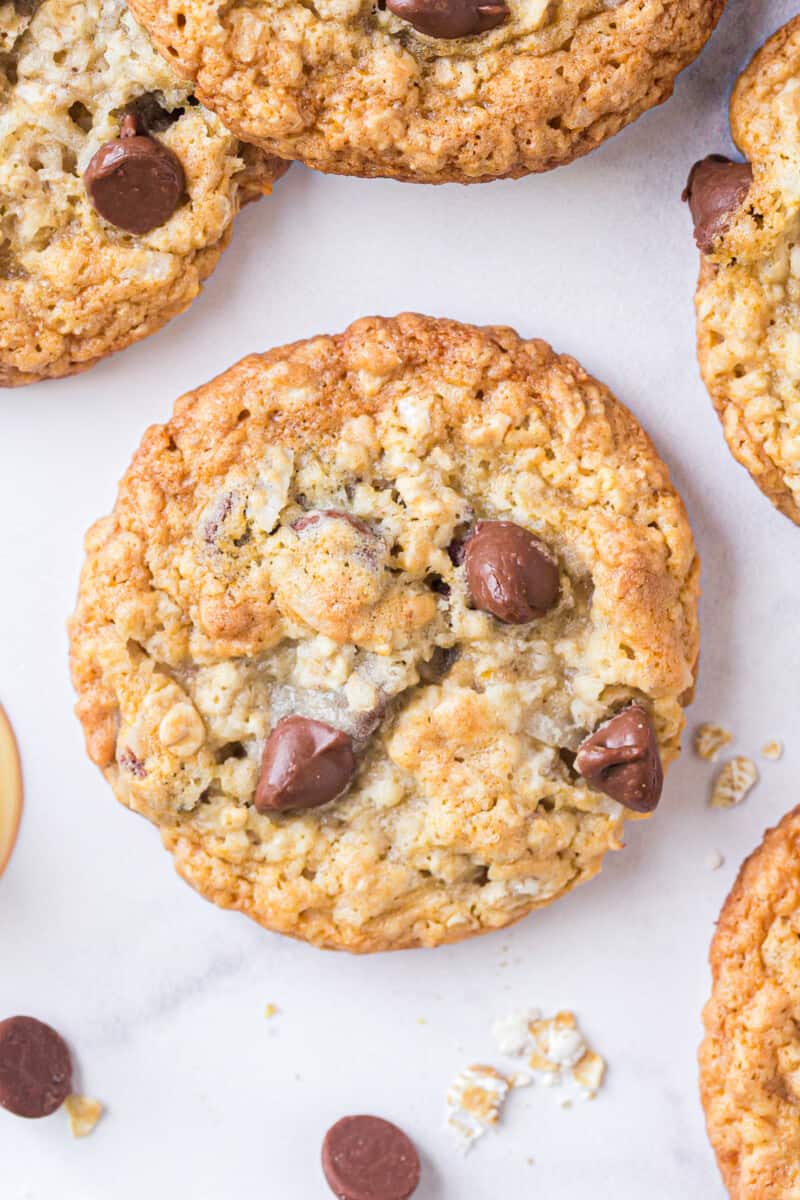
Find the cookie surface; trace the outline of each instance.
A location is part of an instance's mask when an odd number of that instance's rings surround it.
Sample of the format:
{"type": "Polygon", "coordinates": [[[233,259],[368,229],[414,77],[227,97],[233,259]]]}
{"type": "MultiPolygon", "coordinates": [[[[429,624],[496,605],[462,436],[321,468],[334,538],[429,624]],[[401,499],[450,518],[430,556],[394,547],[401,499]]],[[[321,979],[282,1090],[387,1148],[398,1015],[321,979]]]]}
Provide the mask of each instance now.
{"type": "MultiPolygon", "coordinates": [[[[169,425],[150,428],[121,484],[115,511],[91,529],[71,636],[72,669],[88,750],[124,804],[156,822],[181,874],[209,899],[316,944],[362,951],[437,944],[506,925],[595,875],[607,850],[619,847],[626,809],[580,776],[574,763],[588,735],[605,740],[603,771],[648,769],[649,742],[636,749],[640,718],[652,723],[663,764],[676,756],[697,655],[698,564],[685,511],[651,443],[630,414],[572,360],[502,327],[475,328],[410,314],[361,320],[337,337],[320,337],[249,358],[178,402],[169,425]],[[466,554],[477,529],[502,520],[523,527],[558,568],[559,588],[537,597],[539,615],[480,607],[486,557],[466,554]]],[[[522,579],[502,556],[495,560],[497,589],[522,579]]]]}
{"type": "Polygon", "coordinates": [[[242,144],[194,100],[190,88],[167,67],[120,0],[44,0],[38,7],[0,3],[0,385],[15,385],[74,372],[152,332],[188,306],[215,265],[229,237],[231,222],[242,201],[268,191],[284,165],[242,144]],[[127,114],[139,125],[140,172],[132,177],[130,160],[92,201],[85,178],[88,167],[103,146],[121,147],[120,130],[127,114]],[[152,162],[159,159],[173,166],[172,192],[159,212],[154,188],[145,189],[152,162]],[[142,233],[130,233],[101,216],[98,208],[116,217],[123,207],[134,226],[142,224],[143,202],[157,225],[142,233]],[[116,189],[116,206],[109,206],[109,187],[116,189]]]}
{"type": "Polygon", "coordinates": [[[731,100],[731,134],[751,167],[749,186],[746,167],[739,166],[738,181],[722,163],[706,180],[692,206],[702,208],[698,241],[704,246],[696,300],[698,352],[702,375],[718,413],[730,450],[772,502],[795,522],[800,522],[800,456],[798,383],[800,379],[800,252],[796,245],[800,231],[800,123],[800,17],[787,24],[765,44],[738,81],[731,100]]]}
{"type": "Polygon", "coordinates": [[[297,158],[321,170],[364,176],[386,176],[423,182],[471,182],[550,169],[587,152],[671,93],[676,74],[699,52],[722,11],[724,0],[554,0],[511,0],[485,4],[473,0],[322,0],[313,6],[298,0],[237,0],[220,7],[197,0],[132,0],[132,7],[171,64],[197,84],[198,94],[239,135],[285,157],[297,158]]]}
{"type": "Polygon", "coordinates": [[[785,1200],[800,1194],[800,1034],[796,1020],[800,1002],[800,811],[798,807],[766,834],[761,845],[744,864],[724,906],[711,947],[712,993],[704,1012],[705,1038],[700,1050],[700,1083],[709,1136],[732,1200],[785,1200]]]}

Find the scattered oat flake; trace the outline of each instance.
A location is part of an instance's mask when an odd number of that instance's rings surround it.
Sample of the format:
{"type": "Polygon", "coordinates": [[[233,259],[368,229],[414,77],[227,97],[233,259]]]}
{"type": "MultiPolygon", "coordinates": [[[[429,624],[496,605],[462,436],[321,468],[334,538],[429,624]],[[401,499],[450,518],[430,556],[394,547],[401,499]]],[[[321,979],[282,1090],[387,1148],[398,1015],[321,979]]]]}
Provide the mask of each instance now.
{"type": "Polygon", "coordinates": [[[510,1080],[490,1066],[474,1065],[463,1070],[453,1082],[447,1094],[448,1115],[447,1124],[459,1140],[465,1152],[469,1150],[474,1142],[498,1123],[501,1111],[510,1090],[510,1080]]]}
{"type": "Polygon", "coordinates": [[[265,1018],[269,1019],[277,1015],[279,1011],[278,1007],[272,1003],[268,1003],[265,1007],[264,1014],[265,1018]]]}
{"type": "Polygon", "coordinates": [[[696,754],[703,759],[709,761],[715,761],[719,751],[732,741],[732,734],[722,726],[711,722],[706,722],[699,725],[695,730],[693,738],[693,744],[696,754]]]}
{"type": "Polygon", "coordinates": [[[783,743],[779,740],[771,740],[764,744],[761,749],[761,754],[763,758],[773,761],[779,760],[783,754],[783,743]]]}
{"type": "Polygon", "coordinates": [[[709,853],[706,858],[706,865],[711,870],[717,870],[722,866],[725,860],[722,854],[719,851],[715,850],[709,853]]]}
{"type": "Polygon", "coordinates": [[[715,780],[710,803],[712,807],[724,809],[740,804],[754,787],[759,777],[757,767],[752,760],[744,756],[737,756],[724,763],[715,780]]]}
{"type": "Polygon", "coordinates": [[[103,1112],[103,1105],[95,1099],[75,1094],[66,1098],[65,1105],[72,1134],[75,1138],[85,1137],[93,1131],[103,1112]]]}
{"type": "MultiPolygon", "coordinates": [[[[533,1009],[524,1012],[517,1012],[495,1022],[492,1027],[492,1033],[501,1052],[513,1056],[528,1055],[528,1067],[533,1073],[533,1079],[527,1078],[525,1086],[536,1079],[552,1087],[570,1086],[586,1098],[594,1098],[603,1081],[606,1065],[601,1056],[589,1048],[573,1013],[569,1011],[561,1011],[551,1018],[543,1018],[539,1010],[533,1009]]],[[[523,1086],[514,1075],[512,1086],[523,1086]]]]}

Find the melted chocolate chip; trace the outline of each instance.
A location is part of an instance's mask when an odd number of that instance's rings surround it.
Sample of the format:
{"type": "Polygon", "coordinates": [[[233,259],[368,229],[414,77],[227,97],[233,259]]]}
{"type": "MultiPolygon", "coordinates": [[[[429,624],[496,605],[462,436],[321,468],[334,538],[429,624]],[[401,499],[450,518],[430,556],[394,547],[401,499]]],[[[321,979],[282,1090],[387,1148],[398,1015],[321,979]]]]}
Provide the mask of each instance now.
{"type": "Polygon", "coordinates": [[[348,787],[354,775],[356,766],[352,740],[348,734],[325,723],[297,715],[282,718],[271,732],[263,751],[261,772],[254,799],[256,810],[263,812],[313,808],[325,804],[341,795],[348,787]]]}
{"type": "Polygon", "coordinates": [[[483,3],[478,0],[387,0],[386,7],[397,16],[407,21],[419,32],[438,39],[453,39],[472,36],[486,32],[504,23],[510,14],[505,2],[483,3]]]}
{"type": "Polygon", "coordinates": [[[458,647],[446,647],[435,646],[429,660],[422,660],[417,665],[417,672],[421,681],[428,684],[436,684],[447,674],[454,663],[458,659],[460,651],[458,647]]]}
{"type": "Polygon", "coordinates": [[[479,521],[464,547],[464,565],[470,596],[476,607],[493,615],[505,623],[524,624],[542,616],[557,603],[560,587],[558,565],[544,545],[523,527],[509,521],[479,521]]]}
{"type": "Polygon", "coordinates": [[[300,518],[292,524],[292,529],[297,533],[321,523],[324,519],[337,519],[345,521],[359,531],[372,537],[376,536],[370,528],[364,522],[350,514],[339,510],[315,510],[300,518]]]}
{"type": "Polygon", "coordinates": [[[124,114],[133,116],[137,122],[137,130],[151,134],[164,131],[177,121],[184,113],[184,109],[180,107],[172,110],[166,109],[159,101],[156,93],[148,91],[126,105],[124,114]]]}
{"type": "Polygon", "coordinates": [[[682,198],[688,202],[694,223],[694,236],[699,249],[705,253],[711,252],[715,242],[727,229],[736,210],[741,206],[751,187],[753,176],[752,167],[747,163],[738,163],[719,155],[712,155],[694,164],[692,168],[682,198]]]}
{"type": "Polygon", "coordinates": [[[165,223],[178,207],[185,192],[185,178],[182,166],[173,152],[161,142],[139,131],[141,127],[136,117],[129,113],[122,122],[120,137],[101,146],[92,158],[84,175],[84,184],[94,207],[102,217],[117,227],[133,234],[143,234],[165,223]]]}
{"type": "Polygon", "coordinates": [[[581,743],[575,759],[575,766],[591,788],[602,792],[631,810],[646,813],[652,812],[658,806],[663,782],[663,774],[658,745],[649,715],[641,705],[632,704],[603,724],[581,743]]]}
{"type": "Polygon", "coordinates": [[[388,1121],[368,1115],[343,1117],[326,1134],[322,1149],[322,1167],[329,1186],[339,1200],[409,1200],[420,1182],[420,1160],[414,1145],[404,1132],[388,1121]]]}
{"type": "Polygon", "coordinates": [[[69,1050],[61,1036],[49,1026],[33,1017],[15,1016],[0,1022],[0,1105],[15,1115],[28,1118],[40,1118],[50,1114],[60,1107],[72,1090],[72,1064],[69,1050]]]}

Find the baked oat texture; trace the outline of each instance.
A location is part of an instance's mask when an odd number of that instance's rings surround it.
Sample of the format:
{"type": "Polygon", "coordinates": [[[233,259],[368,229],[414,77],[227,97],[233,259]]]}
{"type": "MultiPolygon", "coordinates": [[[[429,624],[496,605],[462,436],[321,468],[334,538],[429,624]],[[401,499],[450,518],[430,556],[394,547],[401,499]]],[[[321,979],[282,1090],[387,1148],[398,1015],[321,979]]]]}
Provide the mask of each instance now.
{"type": "Polygon", "coordinates": [[[733,138],[753,168],[754,180],[746,199],[711,254],[702,256],[696,303],[699,358],[702,374],[719,416],[730,450],[776,507],[800,524],[800,237],[800,17],[777,32],[756,55],[739,80],[733,92],[730,113],[733,138]]]}
{"type": "Polygon", "coordinates": [[[241,145],[213,114],[194,102],[190,88],[166,66],[120,0],[45,0],[38,7],[0,3],[0,386],[8,386],[81,371],[102,357],[148,335],[189,305],[216,263],[230,235],[231,222],[242,201],[268,191],[283,164],[241,145]],[[165,224],[142,236],[130,235],[104,221],[90,205],[82,175],[99,145],[118,136],[121,113],[144,98],[170,126],[156,134],[179,158],[186,174],[188,198],[165,224]]]}
{"type": "Polygon", "coordinates": [[[324,946],[363,951],[436,944],[507,925],[597,873],[606,850],[619,848],[625,811],[608,797],[590,790],[569,764],[584,734],[633,697],[650,709],[665,763],[676,756],[697,655],[698,564],[685,512],[660,459],[633,417],[572,360],[500,326],[480,329],[412,314],[360,320],[338,337],[323,336],[246,358],[217,379],[178,400],[171,422],[149,429],[121,484],[114,512],[91,528],[71,637],[72,669],[88,750],[124,804],[156,822],[181,874],[206,896],[278,930],[324,946]],[[508,626],[468,606],[463,567],[455,566],[446,549],[476,518],[511,517],[543,539],[561,563],[561,600],[547,616],[526,625],[508,626]],[[318,809],[262,815],[252,805],[265,737],[280,718],[295,711],[347,730],[359,745],[359,771],[348,794],[318,809]],[[301,536],[291,527],[305,511],[334,509],[361,518],[380,538],[364,553],[358,529],[345,520],[320,520],[301,536]]]}
{"type": "Polygon", "coordinates": [[[745,863],[723,908],[711,948],[712,993],[704,1012],[705,1037],[700,1050],[700,1083],[709,1136],[732,1200],[793,1200],[800,1195],[800,1027],[800,808],[796,808],[765,836],[761,845],[745,863]]]}
{"type": "Polygon", "coordinates": [[[584,154],[672,93],[675,76],[701,51],[725,4],[720,0],[510,0],[510,18],[498,28],[478,36],[444,40],[426,36],[373,0],[234,0],[221,6],[204,0],[131,0],[131,6],[172,65],[197,85],[198,94],[236,132],[273,153],[299,159],[321,170],[363,176],[387,176],[421,182],[472,182],[550,169],[584,154]]]}

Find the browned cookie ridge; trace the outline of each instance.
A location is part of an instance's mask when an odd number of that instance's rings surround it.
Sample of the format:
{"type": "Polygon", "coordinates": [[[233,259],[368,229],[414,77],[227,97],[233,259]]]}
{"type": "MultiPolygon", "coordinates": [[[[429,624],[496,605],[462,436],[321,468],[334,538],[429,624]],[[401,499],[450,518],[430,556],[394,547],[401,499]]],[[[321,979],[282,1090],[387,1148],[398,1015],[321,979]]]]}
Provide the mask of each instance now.
{"type": "Polygon", "coordinates": [[[594,876],[608,851],[620,847],[624,820],[653,810],[660,794],[661,770],[676,756],[697,656],[698,564],[687,518],[663,463],[633,417],[571,359],[502,327],[479,328],[409,314],[358,321],[338,337],[322,336],[245,359],[209,385],[179,400],[171,422],[148,431],[123,481],[114,511],[90,530],[76,614],[71,624],[72,670],[89,751],[124,804],[157,824],[179,870],[204,895],[278,930],[325,946],[367,951],[443,943],[504,926],[594,876]]]}

